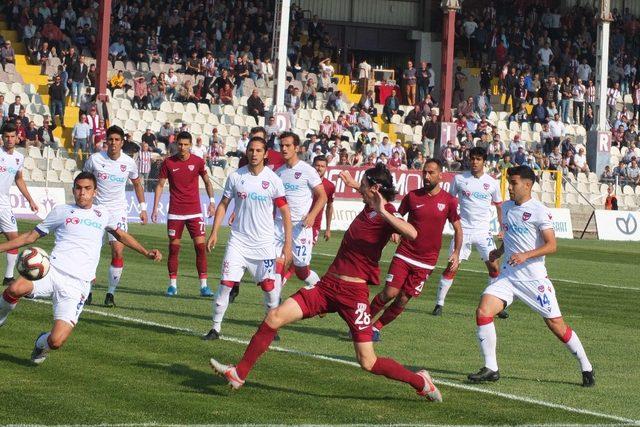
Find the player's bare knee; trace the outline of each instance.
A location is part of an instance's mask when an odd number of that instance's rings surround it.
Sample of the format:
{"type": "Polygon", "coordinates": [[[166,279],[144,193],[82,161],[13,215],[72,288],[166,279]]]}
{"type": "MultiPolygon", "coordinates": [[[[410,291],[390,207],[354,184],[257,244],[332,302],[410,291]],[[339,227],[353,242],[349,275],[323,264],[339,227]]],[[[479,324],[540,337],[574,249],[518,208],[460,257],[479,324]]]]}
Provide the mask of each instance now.
{"type": "Polygon", "coordinates": [[[370,372],[373,368],[377,359],[378,358],[374,355],[373,355],[358,353],[357,358],[361,368],[362,369],[368,372],[370,372]]]}
{"type": "Polygon", "coordinates": [[[412,297],[403,292],[395,299],[394,304],[400,307],[404,307],[407,305],[411,298],[412,297]]]}
{"type": "Polygon", "coordinates": [[[60,335],[53,335],[53,334],[49,336],[48,340],[48,344],[51,350],[56,350],[62,347],[66,341],[67,337],[60,335]]]}
{"type": "Polygon", "coordinates": [[[493,313],[490,313],[490,312],[487,307],[483,306],[485,305],[480,305],[476,310],[476,319],[480,318],[493,317],[493,313]]]}
{"type": "Polygon", "coordinates": [[[555,335],[560,338],[562,338],[566,331],[567,327],[562,317],[558,317],[556,318],[545,318],[545,322],[548,327],[551,331],[555,335]]]}
{"type": "Polygon", "coordinates": [[[283,325],[284,321],[280,308],[276,306],[276,308],[269,311],[266,316],[265,321],[270,328],[274,329],[279,329],[283,325]]]}

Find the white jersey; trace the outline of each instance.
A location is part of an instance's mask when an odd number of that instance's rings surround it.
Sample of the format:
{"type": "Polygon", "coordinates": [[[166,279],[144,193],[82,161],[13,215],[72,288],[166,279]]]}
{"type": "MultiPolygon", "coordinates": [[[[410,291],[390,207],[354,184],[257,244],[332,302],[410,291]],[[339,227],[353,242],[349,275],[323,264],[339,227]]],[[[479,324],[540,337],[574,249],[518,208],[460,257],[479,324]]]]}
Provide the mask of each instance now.
{"type": "Polygon", "coordinates": [[[11,187],[15,181],[16,174],[22,170],[24,162],[24,156],[20,153],[14,150],[13,154],[9,154],[2,148],[0,148],[0,207],[10,207],[10,200],[9,196],[11,187]]]}
{"type": "Polygon", "coordinates": [[[502,202],[498,181],[486,173],[478,178],[474,177],[469,171],[462,174],[456,174],[452,183],[450,193],[459,199],[461,223],[463,230],[482,232],[490,230],[490,225],[492,214],[491,204],[498,204],[502,202]]]}
{"type": "Polygon", "coordinates": [[[275,200],[280,199],[284,202],[285,192],[282,180],[270,169],[265,167],[258,175],[254,175],[249,172],[248,167],[244,166],[231,173],[228,177],[225,186],[223,196],[233,200],[235,205],[235,219],[232,226],[228,245],[236,247],[248,259],[266,260],[274,258],[275,233],[273,215],[275,200]]]}
{"type": "Polygon", "coordinates": [[[128,179],[132,180],[138,178],[138,169],[134,160],[123,152],[117,160],[112,160],[105,151],[93,154],[85,163],[84,171],[91,172],[96,176],[97,182],[97,195],[95,199],[96,203],[104,206],[111,211],[121,211],[127,208],[125,188],[128,179]]]}
{"type": "Polygon", "coordinates": [[[521,205],[517,205],[511,199],[503,204],[504,255],[500,275],[516,281],[532,281],[546,278],[545,256],[532,258],[517,266],[510,266],[508,262],[512,254],[531,251],[542,246],[544,242],[542,234],[543,230],[553,229],[552,215],[544,205],[538,201],[531,199],[521,205]]]}
{"type": "Polygon", "coordinates": [[[117,218],[112,217],[107,211],[98,206],[94,206],[88,209],[81,208],[76,205],[56,205],[43,221],[34,228],[42,236],[55,232],[55,244],[50,257],[52,266],[70,276],[86,281],[90,281],[94,279],[99,260],[105,230],[115,230],[117,226],[117,218]]]}
{"type": "MultiPolygon", "coordinates": [[[[313,189],[317,186],[322,185],[322,180],[315,169],[304,161],[298,161],[295,166],[290,167],[285,164],[278,169],[276,173],[282,180],[291,215],[291,219],[294,224],[302,220],[309,212],[311,208],[313,200],[313,189]]],[[[279,211],[276,214],[276,220],[280,222],[283,220],[279,211]]]]}

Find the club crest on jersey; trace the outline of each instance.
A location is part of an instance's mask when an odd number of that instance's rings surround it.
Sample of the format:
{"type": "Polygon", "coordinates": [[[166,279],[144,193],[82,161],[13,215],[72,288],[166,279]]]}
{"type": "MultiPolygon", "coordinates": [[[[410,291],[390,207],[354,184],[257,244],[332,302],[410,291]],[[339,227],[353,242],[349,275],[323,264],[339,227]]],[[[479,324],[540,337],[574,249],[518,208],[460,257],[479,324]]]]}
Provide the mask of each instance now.
{"type": "Polygon", "coordinates": [[[438,203],[437,206],[438,210],[442,212],[442,210],[443,212],[446,206],[444,203],[438,203]]]}
{"type": "Polygon", "coordinates": [[[368,216],[371,219],[376,217],[377,216],[377,212],[375,211],[373,211],[369,213],[368,216]]]}
{"type": "Polygon", "coordinates": [[[538,285],[538,290],[540,293],[544,293],[545,289],[544,285],[540,285],[539,287],[538,285]]]}
{"type": "Polygon", "coordinates": [[[299,179],[301,177],[302,173],[300,172],[295,172],[294,177],[296,178],[294,179],[299,179]]]}
{"type": "Polygon", "coordinates": [[[245,192],[237,192],[238,199],[239,198],[243,200],[247,198],[247,193],[245,192]]]}
{"type": "Polygon", "coordinates": [[[269,188],[270,183],[267,181],[262,181],[262,188],[266,190],[267,189],[269,188]]]}
{"type": "Polygon", "coordinates": [[[490,186],[488,183],[485,183],[484,182],[483,187],[485,190],[489,190],[490,186]]]}
{"type": "Polygon", "coordinates": [[[123,172],[125,172],[127,168],[126,165],[120,165],[120,170],[123,172]]]}
{"type": "Polygon", "coordinates": [[[193,171],[195,169],[195,165],[188,165],[188,169],[191,171],[193,171]]]}
{"type": "Polygon", "coordinates": [[[101,217],[102,215],[103,214],[99,211],[94,209],[94,214],[95,212],[96,216],[101,217]]]}
{"type": "Polygon", "coordinates": [[[524,212],[522,215],[523,222],[524,221],[528,221],[530,219],[531,215],[532,214],[528,212],[524,212]]]}
{"type": "Polygon", "coordinates": [[[547,213],[548,219],[550,220],[554,219],[553,218],[551,213],[547,213]]]}
{"type": "Polygon", "coordinates": [[[16,161],[16,165],[19,165],[20,161],[17,157],[15,160],[16,161]]]}

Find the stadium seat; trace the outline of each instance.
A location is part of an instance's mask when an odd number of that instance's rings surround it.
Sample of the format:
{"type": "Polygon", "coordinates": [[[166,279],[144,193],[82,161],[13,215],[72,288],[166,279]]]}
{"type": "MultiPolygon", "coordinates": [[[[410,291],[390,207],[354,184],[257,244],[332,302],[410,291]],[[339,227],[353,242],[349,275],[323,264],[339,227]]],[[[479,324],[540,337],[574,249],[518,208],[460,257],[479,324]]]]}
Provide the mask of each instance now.
{"type": "Polygon", "coordinates": [[[628,195],[634,195],[635,193],[633,187],[629,185],[625,185],[623,188],[623,193],[621,194],[628,195]]]}
{"type": "Polygon", "coordinates": [[[637,206],[636,200],[635,196],[630,195],[626,195],[624,198],[625,203],[626,207],[631,208],[636,208],[637,206]]]}
{"type": "Polygon", "coordinates": [[[44,182],[45,180],[44,174],[43,174],[42,170],[36,168],[31,171],[31,181],[38,182],[44,182]]]}
{"type": "Polygon", "coordinates": [[[61,170],[60,173],[59,178],[61,182],[66,183],[72,183],[74,178],[71,172],[67,170],[61,170]]]}
{"type": "Polygon", "coordinates": [[[39,148],[35,147],[31,146],[33,147],[29,147],[28,154],[28,156],[34,158],[34,159],[38,159],[42,158],[42,155],[39,148]]]}
{"type": "Polygon", "coordinates": [[[543,192],[542,195],[542,202],[547,205],[551,205],[555,204],[555,194],[553,193],[547,192],[543,192]]]}
{"type": "Polygon", "coordinates": [[[36,168],[36,165],[34,160],[33,157],[26,157],[25,156],[23,165],[24,169],[28,170],[32,170],[36,168]]]}
{"type": "Polygon", "coordinates": [[[58,171],[60,171],[64,169],[64,162],[62,159],[58,158],[53,158],[50,162],[49,166],[51,170],[58,171]]]}
{"type": "Polygon", "coordinates": [[[22,176],[25,181],[31,181],[31,171],[27,169],[23,169],[22,172],[22,176]]]}
{"type": "Polygon", "coordinates": [[[70,158],[65,160],[64,169],[69,171],[73,171],[76,169],[77,165],[76,160],[70,158]]]}

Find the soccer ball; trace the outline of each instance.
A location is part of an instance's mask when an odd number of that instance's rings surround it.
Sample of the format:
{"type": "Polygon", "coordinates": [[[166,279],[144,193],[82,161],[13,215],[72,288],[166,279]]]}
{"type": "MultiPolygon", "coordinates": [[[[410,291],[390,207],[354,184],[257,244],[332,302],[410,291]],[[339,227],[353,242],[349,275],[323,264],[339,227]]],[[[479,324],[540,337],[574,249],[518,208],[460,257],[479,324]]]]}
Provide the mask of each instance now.
{"type": "Polygon", "coordinates": [[[17,260],[17,269],[21,276],[29,280],[33,281],[42,279],[48,272],[50,267],[50,261],[48,253],[39,247],[30,247],[21,252],[17,260]]]}

